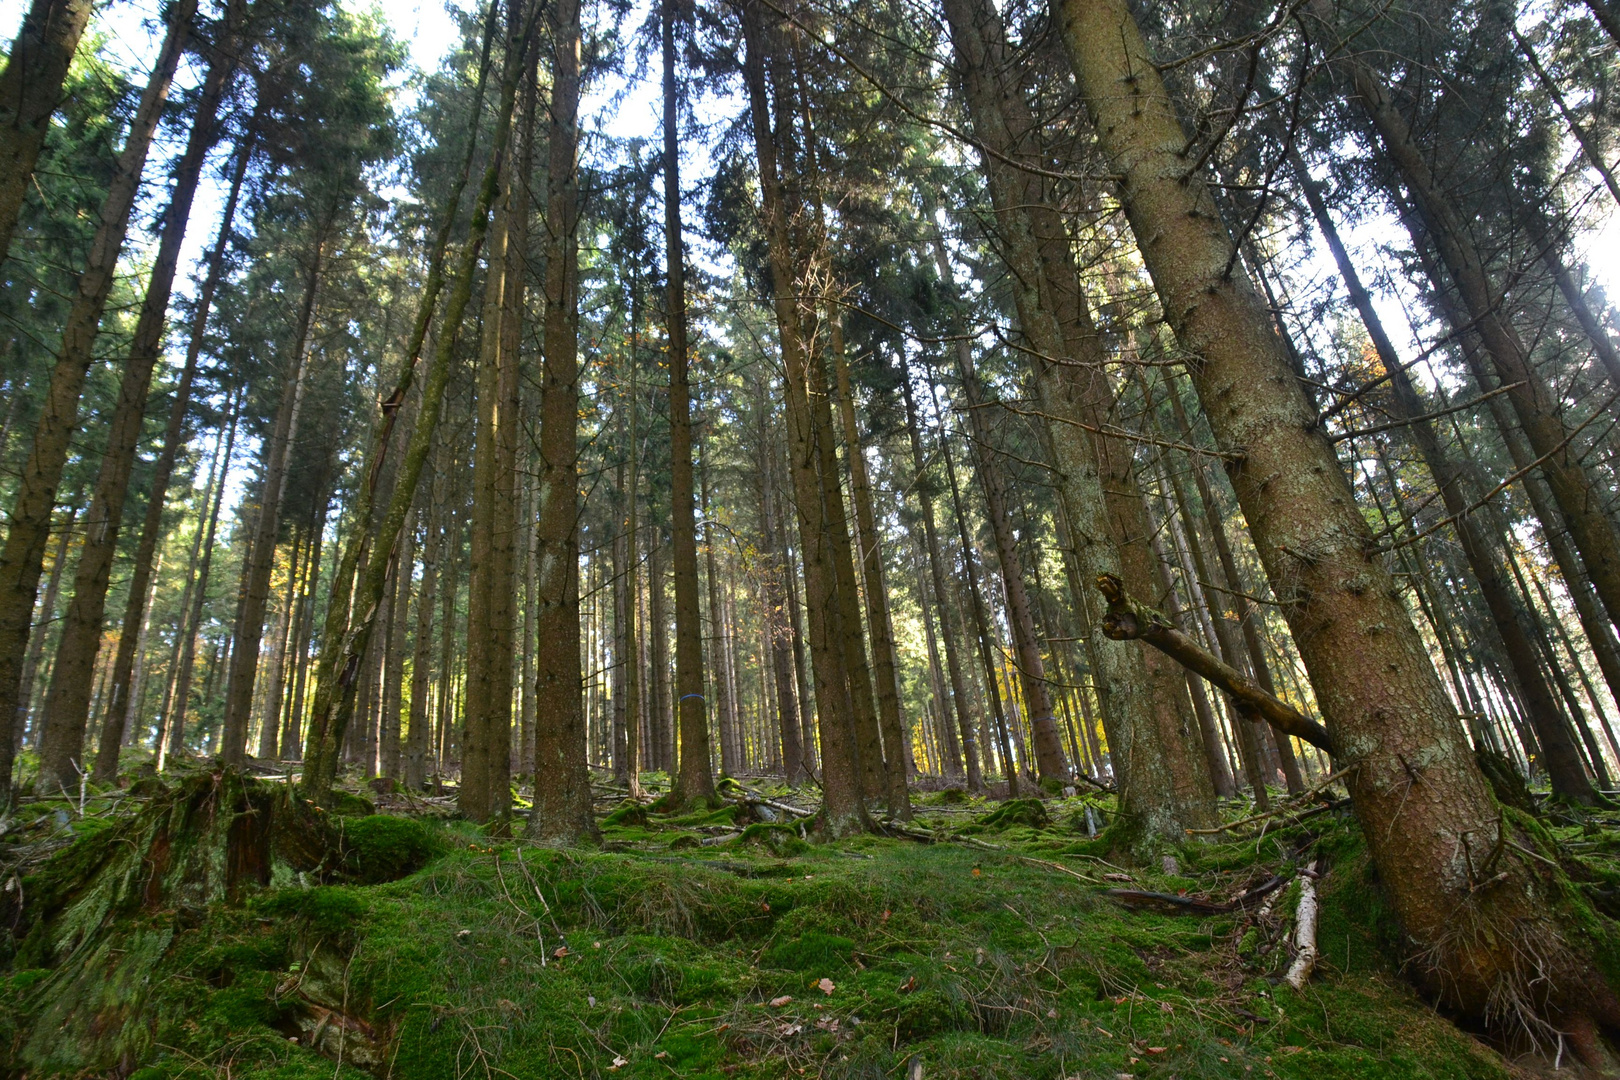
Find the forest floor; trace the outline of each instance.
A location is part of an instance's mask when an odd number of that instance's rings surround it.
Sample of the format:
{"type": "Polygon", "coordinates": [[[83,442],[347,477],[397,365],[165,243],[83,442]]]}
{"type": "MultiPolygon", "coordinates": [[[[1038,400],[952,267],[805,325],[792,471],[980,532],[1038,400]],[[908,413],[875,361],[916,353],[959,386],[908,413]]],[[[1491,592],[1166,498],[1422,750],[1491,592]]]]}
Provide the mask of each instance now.
{"type": "MultiPolygon", "coordinates": [[[[991,803],[951,790],[920,794],[909,833],[810,844],[794,824],[747,822],[751,816],[795,817],[748,798],[799,804],[805,796],[755,779],[735,803],[710,813],[662,815],[603,791],[602,849],[565,852],[492,837],[451,814],[451,800],[379,795],[381,814],[351,817],[347,884],[322,885],[288,872],[236,901],[102,912],[113,946],[83,961],[88,939],[64,942],[58,918],[54,952],[38,943],[51,913],[29,912],[26,896],[99,834],[127,826],[142,795],[88,792],[84,799],[26,802],[0,833],[10,938],[0,971],[0,1031],[5,1075],[276,1078],[723,1077],[1243,1078],[1500,1077],[1554,1074],[1547,1058],[1508,1059],[1424,1006],[1398,975],[1399,943],[1345,805],[1319,801],[1303,820],[1300,805],[1144,867],[1124,864],[1092,832],[1111,807],[1106,795],[991,803]],[[1302,866],[1319,867],[1321,960],[1302,993],[1284,985],[1302,866]],[[86,978],[114,986],[89,995],[75,1005],[86,978]],[[128,960],[156,933],[143,967],[128,960]]],[[[1620,832],[1589,822],[1560,829],[1562,839],[1594,853],[1620,850],[1620,832]]]]}

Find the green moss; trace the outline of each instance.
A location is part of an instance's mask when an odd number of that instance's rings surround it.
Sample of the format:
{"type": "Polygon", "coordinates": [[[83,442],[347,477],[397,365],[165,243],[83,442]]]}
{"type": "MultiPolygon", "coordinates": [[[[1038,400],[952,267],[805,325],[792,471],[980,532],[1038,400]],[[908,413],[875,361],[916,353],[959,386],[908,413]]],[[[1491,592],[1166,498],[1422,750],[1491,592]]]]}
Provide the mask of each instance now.
{"type": "Polygon", "coordinates": [[[775,823],[755,823],[746,827],[735,843],[740,846],[754,846],[780,858],[785,858],[803,854],[810,849],[810,845],[800,837],[792,826],[775,823]]]}
{"type": "Polygon", "coordinates": [[[1044,828],[1051,823],[1045,804],[1040,799],[1028,798],[1009,800],[981,819],[985,826],[1005,828],[1014,825],[1021,825],[1033,828],[1044,828]]]}
{"type": "Polygon", "coordinates": [[[360,883],[373,884],[396,880],[420,869],[447,847],[442,835],[430,825],[418,819],[376,815],[339,820],[339,831],[345,876],[360,883]]]}

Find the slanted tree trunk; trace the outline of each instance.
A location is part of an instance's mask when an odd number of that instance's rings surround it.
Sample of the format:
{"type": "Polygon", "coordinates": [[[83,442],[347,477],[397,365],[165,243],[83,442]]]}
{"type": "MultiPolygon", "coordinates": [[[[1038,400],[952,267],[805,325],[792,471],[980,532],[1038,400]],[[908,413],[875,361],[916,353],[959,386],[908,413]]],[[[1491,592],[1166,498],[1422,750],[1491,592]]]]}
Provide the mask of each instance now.
{"type": "Polygon", "coordinates": [[[669,401],[671,452],[671,524],[675,611],[675,694],[680,748],[678,773],[672,776],[672,804],[683,807],[715,802],[704,672],[694,509],[693,442],[688,371],[690,359],[686,306],[685,251],[682,230],[679,164],[679,118],[675,47],[675,0],[662,0],[660,7],[663,74],[663,157],[666,270],[666,311],[670,370],[669,401]]]}
{"type": "MultiPolygon", "coordinates": [[[[415,498],[415,491],[433,443],[453,365],[456,335],[471,299],[474,273],[498,192],[501,164],[511,131],[513,108],[523,64],[516,61],[526,49],[541,7],[535,4],[521,22],[511,23],[491,154],[473,210],[468,238],[461,252],[430,365],[422,385],[420,411],[407,441],[394,488],[376,532],[377,550],[354,585],[351,603],[357,618],[350,623],[343,575],[354,574],[365,537],[350,542],[338,567],[315,676],[317,689],[311,712],[302,788],[306,797],[319,801],[328,797],[338,768],[339,755],[355,706],[355,678],[366,655],[387,578],[389,557],[415,498]]],[[[425,289],[393,408],[403,403],[430,315],[431,297],[425,289]]],[[[460,195],[459,185],[447,204],[438,237],[446,240],[460,195]]],[[[386,446],[388,424],[383,424],[378,441],[386,446]]],[[[373,460],[373,476],[383,461],[379,451],[373,460]]],[[[448,691],[449,663],[440,669],[448,691]]],[[[444,619],[447,636],[451,620],[444,619]]]]}
{"type": "MultiPolygon", "coordinates": [[[[18,700],[19,704],[13,732],[14,746],[23,747],[26,727],[33,701],[34,682],[42,659],[50,623],[55,620],[60,586],[68,560],[68,552],[77,521],[77,507],[70,498],[67,502],[69,509],[68,518],[62,525],[45,592],[39,607],[39,617],[34,623],[21,676],[18,700]]],[[[36,719],[32,740],[37,743],[44,714],[43,705],[36,719]]]]}
{"type": "Polygon", "coordinates": [[[1611,620],[1620,620],[1620,539],[1603,509],[1606,500],[1581,461],[1581,447],[1572,444],[1573,434],[1558,416],[1558,397],[1530,361],[1528,351],[1501,309],[1502,298],[1458,213],[1434,177],[1406,122],[1375,72],[1363,61],[1355,60],[1351,68],[1356,96],[1381,138],[1383,149],[1416,203],[1425,229],[1456,285],[1468,315],[1485,348],[1568,527],[1570,537],[1611,620]]]}
{"type": "Polygon", "coordinates": [[[905,404],[914,475],[913,486],[916,492],[923,519],[931,580],[936,598],[951,693],[947,713],[953,713],[960,737],[969,791],[979,794],[984,788],[980,749],[968,703],[968,696],[959,652],[956,646],[958,634],[952,618],[953,609],[945,583],[946,577],[934,512],[933,495],[935,489],[925,476],[926,462],[921,440],[916,408],[908,369],[901,381],[902,398],[905,404]]]}
{"type": "Polygon", "coordinates": [[[1350,256],[1339,235],[1320,188],[1296,154],[1292,163],[1312,212],[1389,379],[1391,393],[1385,403],[1392,419],[1401,421],[1434,480],[1491,617],[1544,752],[1543,761],[1557,795],[1588,805],[1597,798],[1537,660],[1527,624],[1530,615],[1514,598],[1505,576],[1500,549],[1469,508],[1477,494],[1466,486],[1462,468],[1442,448],[1424,402],[1382,324],[1350,256]]]}
{"type": "Polygon", "coordinates": [[[1381,558],[1330,445],[1319,431],[1262,302],[1243,272],[1203,175],[1188,172],[1183,128],[1125,0],[1057,0],[1053,12],[1131,226],[1169,324],[1189,358],[1194,383],[1221,450],[1240,454],[1230,469],[1241,508],[1307,669],[1349,786],[1366,843],[1396,915],[1415,946],[1407,970],[1445,1005],[1482,1022],[1506,1007],[1528,1024],[1533,1011],[1586,1025],[1620,1019],[1620,1009],[1596,972],[1574,952],[1532,869],[1506,841],[1504,820],[1473,758],[1452,706],[1381,558]]]}
{"type": "Polygon", "coordinates": [[[62,100],[64,84],[81,36],[94,6],[91,0],[32,0],[0,79],[0,260],[6,257],[51,119],[62,100]]]}
{"type": "MultiPolygon", "coordinates": [[[[161,535],[167,491],[178,455],[212,303],[224,270],[224,255],[230,239],[243,181],[256,143],[255,128],[252,122],[236,152],[229,191],[214,246],[206,258],[207,271],[194,310],[186,357],[174,392],[161,450],[154,465],[142,529],[134,555],[129,595],[121,625],[118,649],[112,674],[111,695],[114,702],[128,698],[135,653],[136,628],[145,621],[145,587],[161,535]]],[[[98,751],[94,777],[101,782],[110,781],[117,759],[98,751]]],[[[174,259],[165,264],[161,249],[153,271],[166,266],[172,279],[174,259]]],[[[178,189],[170,218],[165,218],[165,240],[180,201],[178,189]]],[[[143,324],[153,299],[154,277],[142,315],[143,324]]],[[[138,347],[144,340],[138,325],[135,340],[138,347]]]]}
{"type": "MultiPolygon", "coordinates": [[[[133,118],[109,183],[83,272],[78,280],[28,459],[17,485],[5,545],[0,551],[0,717],[15,716],[20,679],[57,489],[78,422],[80,398],[93,357],[94,342],[110,292],[144,166],[195,11],[195,0],[180,0],[171,8],[165,38],[133,118]]],[[[8,800],[15,749],[10,724],[0,724],[0,804],[8,800]]],[[[15,72],[32,101],[32,77],[12,62],[0,86],[15,72]]],[[[76,2],[64,17],[79,18],[76,2]]],[[[42,45],[42,66],[53,50],[42,45]]],[[[43,126],[48,123],[48,112],[33,121],[43,126]]],[[[45,88],[54,97],[61,84],[45,88]]],[[[14,210],[5,229],[15,227],[14,210]]],[[[65,754],[51,754],[53,764],[65,754]]],[[[72,753],[71,732],[66,754],[72,753]]]]}
{"type": "MultiPolygon", "coordinates": [[[[772,284],[772,300],[784,363],[789,463],[798,521],[821,751],[823,804],[820,823],[827,835],[835,837],[869,829],[846,634],[830,526],[832,513],[818,469],[817,426],[812,414],[810,360],[804,335],[786,200],[767,94],[765,70],[766,35],[777,30],[766,25],[758,0],[744,0],[741,17],[746,49],[744,69],[752,132],[760,173],[761,215],[767,242],[772,284]]],[[[778,109],[777,124],[791,126],[792,118],[778,109]]]]}
{"type": "MultiPolygon", "coordinates": [[[[53,787],[70,760],[80,759],[89,715],[89,687],[101,641],[106,599],[126,500],[140,440],[154,370],[162,348],[170,298],[187,225],[206,155],[215,140],[217,112],[235,69],[233,40],[242,5],[234,3],[220,32],[225,40],[204,77],[187,144],[176,167],[170,203],[164,214],[158,247],[125,366],[86,523],[86,541],[75,573],[74,594],[67,613],[53,671],[50,710],[56,720],[41,752],[42,781],[48,771],[53,787]]],[[[128,591],[134,619],[126,621],[130,640],[127,651],[122,642],[113,669],[94,777],[103,783],[114,777],[130,698],[131,671],[135,660],[134,641],[145,621],[144,607],[152,576],[153,550],[137,551],[128,591]]],[[[154,485],[152,500],[160,516],[164,493],[154,485]]]]}
{"type": "Polygon", "coordinates": [[[544,368],[540,401],[539,628],[534,809],[528,825],[529,837],[554,843],[594,842],[597,837],[587,766],[587,735],[582,696],[578,575],[579,541],[578,415],[579,401],[578,323],[579,138],[578,113],[581,85],[579,0],[557,0],[548,7],[553,49],[549,144],[544,368]]]}

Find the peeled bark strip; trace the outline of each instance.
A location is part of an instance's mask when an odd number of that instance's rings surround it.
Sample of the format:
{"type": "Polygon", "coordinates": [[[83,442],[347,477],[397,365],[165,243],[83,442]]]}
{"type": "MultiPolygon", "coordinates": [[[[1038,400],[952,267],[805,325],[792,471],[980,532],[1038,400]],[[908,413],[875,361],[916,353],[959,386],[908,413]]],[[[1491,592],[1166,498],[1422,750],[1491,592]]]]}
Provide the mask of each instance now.
{"type": "Polygon", "coordinates": [[[26,195],[55,110],[61,102],[64,83],[79,42],[94,6],[91,0],[32,0],[0,80],[0,260],[7,255],[26,195]]]}
{"type": "Polygon", "coordinates": [[[1133,232],[1170,326],[1179,339],[1219,448],[1234,455],[1229,472],[1263,564],[1309,673],[1341,766],[1355,768],[1348,779],[1358,819],[1392,907],[1415,947],[1411,975],[1446,1005],[1479,1020],[1492,1016],[1534,1025],[1546,1011],[1606,1023],[1620,1017],[1620,1006],[1590,966],[1572,949],[1532,867],[1511,850],[1501,855],[1487,887],[1476,872],[1503,843],[1505,824],[1471,753],[1453,708],[1376,547],[1331,447],[1311,423],[1313,415],[1259,297],[1235,262],[1233,245],[1202,174],[1189,174],[1180,119],[1125,0],[1055,0],[1053,12],[1133,232]]]}
{"type": "Polygon", "coordinates": [[[704,672],[694,509],[693,442],[690,402],[688,329],[679,165],[679,124],[675,48],[675,0],[661,0],[661,39],[663,70],[663,130],[664,218],[666,265],[666,310],[670,372],[669,397],[671,468],[671,524],[675,603],[675,681],[677,725],[680,745],[678,772],[672,777],[672,801],[683,808],[715,802],[704,672]]]}
{"type": "Polygon", "coordinates": [[[577,844],[597,838],[587,766],[587,734],[582,695],[579,604],[579,448],[578,271],[579,233],[578,112],[581,87],[580,0],[558,0],[547,7],[553,45],[549,143],[544,367],[540,403],[539,547],[536,754],[533,769],[535,787],[534,808],[527,827],[529,837],[547,842],[577,844]]]}

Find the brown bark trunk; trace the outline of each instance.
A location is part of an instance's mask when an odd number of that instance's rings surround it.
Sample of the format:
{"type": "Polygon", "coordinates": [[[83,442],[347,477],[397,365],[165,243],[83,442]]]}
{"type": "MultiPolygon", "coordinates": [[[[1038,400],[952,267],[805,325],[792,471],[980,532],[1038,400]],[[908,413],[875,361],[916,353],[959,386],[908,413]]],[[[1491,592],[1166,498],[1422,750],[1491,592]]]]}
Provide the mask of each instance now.
{"type": "Polygon", "coordinates": [[[1505,824],[1473,759],[1452,706],[1383,564],[1330,445],[1311,429],[1311,414],[1284,350],[1244,272],[1233,273],[1236,253],[1202,175],[1190,174],[1179,152],[1186,135],[1125,0],[1058,0],[1053,10],[1111,172],[1119,177],[1123,205],[1168,321],[1191,360],[1194,383],[1221,449],[1242,454],[1230,465],[1241,508],[1307,668],[1348,782],[1368,848],[1396,915],[1416,947],[1411,974],[1447,1005],[1482,1020],[1499,1001],[1514,1001],[1523,1012],[1537,1008],[1526,997],[1533,982],[1555,971],[1570,979],[1570,995],[1555,987],[1551,1010],[1615,1018],[1613,994],[1586,1000],[1573,996],[1590,967],[1573,954],[1545,901],[1533,895],[1532,869],[1505,847],[1505,824]],[[1501,874],[1484,888],[1480,870],[1501,874]]]}
{"type": "Polygon", "coordinates": [[[528,836],[551,843],[593,842],[597,838],[587,766],[587,736],[582,697],[579,602],[579,489],[578,234],[579,227],[578,112],[581,87],[579,0],[558,0],[547,8],[553,48],[549,143],[544,367],[540,402],[539,619],[534,810],[528,824],[528,836]]]}
{"type": "Polygon", "coordinates": [[[913,483],[922,513],[931,578],[937,603],[951,693],[947,711],[953,713],[960,739],[969,790],[978,794],[984,787],[980,749],[968,705],[968,699],[961,661],[956,645],[958,634],[952,618],[953,608],[945,583],[946,577],[933,504],[934,487],[925,478],[926,459],[923,451],[916,409],[908,370],[902,379],[901,388],[905,406],[915,479],[913,483]]]}
{"type": "Polygon", "coordinates": [[[1320,189],[1296,155],[1292,163],[1313,214],[1388,377],[1391,392],[1384,404],[1393,420],[1405,422],[1407,434],[1419,452],[1435,482],[1486,605],[1544,751],[1544,760],[1556,794],[1587,805],[1596,797],[1540,666],[1525,622],[1529,615],[1514,599],[1503,572],[1500,548],[1469,509],[1476,493],[1466,489],[1462,469],[1444,450],[1430,420],[1425,418],[1428,410],[1377,314],[1335,226],[1320,189]]]}
{"type": "MultiPolygon", "coordinates": [[[[773,304],[784,363],[789,464],[798,519],[821,750],[823,804],[821,821],[824,832],[834,837],[865,830],[869,825],[863,794],[862,761],[837,566],[830,518],[842,508],[831,505],[818,468],[825,456],[818,453],[819,427],[811,412],[812,374],[797,296],[800,292],[793,267],[794,252],[783,190],[783,173],[792,163],[779,168],[776,139],[768,109],[765,70],[766,35],[777,28],[764,26],[758,0],[746,0],[741,14],[746,47],[745,78],[761,185],[761,211],[769,252],[773,304]]],[[[786,125],[793,121],[778,110],[777,122],[786,125]]]]}
{"type": "Polygon", "coordinates": [[[851,478],[851,500],[855,508],[856,531],[854,539],[863,576],[865,606],[873,660],[874,694],[886,768],[886,798],[890,815],[900,820],[912,819],[907,779],[909,739],[900,710],[896,652],[882,561],[882,551],[873,508],[867,465],[857,422],[840,317],[831,317],[831,347],[847,461],[851,478]]]}
{"type": "MultiPolygon", "coordinates": [[[[712,523],[705,526],[705,560],[710,630],[710,669],[716,698],[716,716],[720,727],[721,765],[723,775],[736,776],[741,770],[741,740],[736,729],[728,668],[728,642],[730,628],[721,599],[721,591],[716,562],[717,537],[712,523]]],[[[710,516],[710,492],[705,444],[699,455],[701,474],[701,506],[706,522],[710,516]]]]}
{"type": "Polygon", "coordinates": [[[62,101],[64,84],[79,42],[94,6],[91,0],[32,0],[0,79],[0,260],[8,253],[27,190],[55,111],[62,101]]]}
{"type": "MultiPolygon", "coordinates": [[[[100,646],[106,598],[127,494],[143,425],[152,376],[162,347],[171,293],[187,225],[207,152],[215,140],[218,109],[235,72],[235,36],[244,5],[232,3],[219,30],[223,39],[203,81],[186,147],[175,169],[173,189],[127,359],[88,518],[86,544],[76,572],[74,592],[56,662],[56,671],[71,674],[61,691],[57,716],[82,727],[88,717],[88,700],[82,688],[100,646]]],[[[148,508],[131,570],[127,608],[111,678],[109,704],[92,778],[105,784],[115,776],[139,632],[146,619],[145,605],[150,586],[163,505],[196,367],[188,350],[188,367],[183,371],[148,496],[148,508]]],[[[245,150],[232,182],[234,196],[251,150],[245,150]]],[[[198,313],[205,312],[211,296],[203,298],[198,313]]],[[[71,753],[82,751],[82,736],[71,753]]],[[[234,214],[234,197],[226,204],[234,214]]]]}
{"type": "MultiPolygon", "coordinates": [[[[195,0],[180,0],[169,13],[168,27],[160,52],[131,123],[103,202],[85,268],[79,278],[28,459],[16,488],[4,549],[0,549],[0,717],[15,716],[22,663],[43,564],[57,488],[78,421],[79,402],[90,365],[100,321],[108,299],[149,149],[195,12],[195,0]]],[[[9,797],[15,749],[9,724],[0,725],[0,804],[9,797]]],[[[75,749],[71,730],[64,749],[50,755],[53,775],[62,772],[75,749]]],[[[5,77],[15,73],[32,87],[30,76],[11,63],[5,77]]],[[[82,722],[76,738],[82,745],[82,722]]],[[[48,113],[36,121],[47,125],[48,113]]]]}
{"type": "Polygon", "coordinates": [[[26,727],[33,701],[35,679],[39,669],[50,624],[55,621],[60,586],[68,560],[68,552],[77,521],[77,508],[71,498],[66,501],[69,508],[68,518],[62,525],[45,592],[39,607],[39,615],[32,628],[27,654],[22,671],[18,698],[19,704],[13,732],[14,746],[23,747],[26,734],[32,743],[37,743],[44,715],[43,706],[35,718],[35,731],[27,732],[26,727]]]}
{"type": "Polygon", "coordinates": [[[163,740],[157,763],[160,772],[166,757],[180,753],[184,746],[184,727],[189,705],[197,635],[200,629],[214,549],[214,544],[236,433],[241,394],[239,389],[232,401],[219,475],[203,533],[201,562],[196,571],[189,612],[183,613],[180,650],[173,705],[167,721],[167,736],[163,740]]]}
{"type": "MultiPolygon", "coordinates": [[[[796,605],[789,604],[792,568],[781,543],[775,473],[766,427],[767,419],[763,386],[756,383],[756,406],[760,414],[759,442],[766,455],[759,471],[761,487],[761,569],[764,629],[775,685],[777,722],[783,754],[784,773],[788,784],[796,786],[805,782],[809,775],[804,732],[806,725],[801,722],[794,645],[797,638],[796,605]]],[[[762,701],[762,711],[769,706],[762,701]]]]}
{"type": "Polygon", "coordinates": [[[666,273],[666,312],[670,370],[669,400],[671,447],[671,524],[675,611],[675,694],[680,749],[678,773],[672,776],[672,801],[679,806],[709,804],[715,801],[704,671],[694,508],[693,441],[688,372],[690,358],[687,321],[684,241],[682,231],[679,161],[679,119],[675,48],[675,1],[663,0],[660,5],[663,76],[663,154],[666,273]]]}

